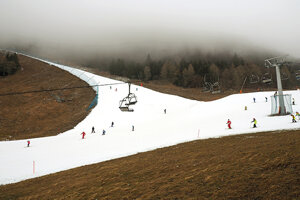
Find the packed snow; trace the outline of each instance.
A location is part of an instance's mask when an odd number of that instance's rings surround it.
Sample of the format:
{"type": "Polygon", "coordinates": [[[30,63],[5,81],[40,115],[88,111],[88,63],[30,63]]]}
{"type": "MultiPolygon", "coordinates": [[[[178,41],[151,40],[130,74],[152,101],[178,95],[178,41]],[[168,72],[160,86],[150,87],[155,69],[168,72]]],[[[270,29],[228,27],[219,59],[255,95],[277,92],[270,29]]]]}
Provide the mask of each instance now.
{"type": "MultiPolygon", "coordinates": [[[[207,102],[186,99],[181,97],[161,93],[136,85],[131,85],[131,92],[136,94],[138,101],[135,105],[131,106],[134,112],[122,112],[119,108],[119,101],[128,95],[128,84],[118,84],[114,85],[100,86],[98,103],[84,120],[72,129],[56,136],[40,138],[28,138],[31,142],[30,147],[27,147],[27,140],[7,141],[0,142],[0,184],[16,183],[23,180],[41,176],[81,166],[130,155],[193,140],[247,133],[300,128],[300,122],[294,124],[290,115],[270,117],[271,107],[270,97],[274,92],[261,92],[231,95],[215,101],[207,102]],[[228,129],[226,123],[229,118],[232,122],[232,129],[228,129]],[[253,117],[257,119],[257,128],[252,128],[253,117]],[[84,130],[86,135],[84,140],[81,134],[84,130]],[[91,132],[94,125],[96,133],[91,132]],[[101,135],[104,129],[106,131],[105,135],[101,135]],[[269,97],[266,103],[265,97],[269,97]],[[114,121],[114,127],[110,126],[114,121]],[[257,99],[255,104],[253,98],[257,99]],[[131,130],[134,125],[134,131],[131,130]]],[[[110,79],[65,66],[45,61],[57,67],[64,69],[86,81],[91,85],[121,83],[120,81],[110,79]]],[[[300,111],[300,90],[284,91],[285,94],[291,94],[295,101],[293,112],[300,111]]]]}

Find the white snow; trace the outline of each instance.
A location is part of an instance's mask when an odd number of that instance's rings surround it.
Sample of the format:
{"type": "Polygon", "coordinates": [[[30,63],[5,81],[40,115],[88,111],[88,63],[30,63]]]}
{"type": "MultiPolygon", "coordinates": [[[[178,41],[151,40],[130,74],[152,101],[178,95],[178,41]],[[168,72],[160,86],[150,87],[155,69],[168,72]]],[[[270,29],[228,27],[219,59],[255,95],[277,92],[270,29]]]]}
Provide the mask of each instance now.
{"type": "MultiPolygon", "coordinates": [[[[291,123],[292,119],[290,115],[284,116],[270,117],[271,105],[270,101],[265,102],[265,97],[270,97],[275,92],[261,92],[232,95],[216,101],[206,102],[191,100],[172,95],[164,94],[136,85],[132,85],[132,91],[137,95],[138,103],[132,107],[135,112],[121,112],[118,107],[119,101],[128,94],[128,84],[116,85],[99,87],[99,103],[84,120],[72,129],[56,136],[30,139],[31,145],[27,148],[27,140],[7,141],[0,142],[0,184],[12,183],[81,166],[130,155],[158,148],[194,140],[238,134],[256,132],[287,129],[300,129],[300,123],[291,123]],[[258,129],[251,128],[251,122],[254,116],[257,120],[258,129]],[[226,123],[229,118],[232,122],[232,130],[227,129],[226,123]],[[87,133],[86,139],[81,139],[82,130],[87,133]],[[96,133],[91,133],[91,126],[95,127],[96,133]],[[106,135],[102,135],[102,129],[106,129],[106,135]],[[110,128],[112,120],[116,126],[110,128]],[[33,173],[33,162],[35,162],[35,173],[33,173]],[[136,129],[132,132],[132,124],[136,129]],[[253,97],[257,99],[253,104],[253,97]],[[166,115],[163,110],[167,109],[166,115]]],[[[58,64],[52,63],[51,64],[69,71],[78,76],[92,85],[98,84],[122,83],[119,81],[113,80],[58,64]]],[[[291,94],[297,104],[293,106],[293,112],[300,111],[300,90],[285,91],[284,94],[291,94]]]]}

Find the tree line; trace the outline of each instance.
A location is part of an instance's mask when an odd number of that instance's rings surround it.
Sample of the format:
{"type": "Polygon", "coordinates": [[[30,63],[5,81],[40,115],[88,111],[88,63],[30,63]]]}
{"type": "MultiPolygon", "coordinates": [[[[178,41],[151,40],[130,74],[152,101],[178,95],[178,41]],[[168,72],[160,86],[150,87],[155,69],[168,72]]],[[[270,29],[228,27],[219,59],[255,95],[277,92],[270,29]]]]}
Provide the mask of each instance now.
{"type": "MultiPolygon", "coordinates": [[[[245,81],[244,87],[252,88],[267,87],[273,88],[276,87],[276,74],[274,68],[264,68],[264,59],[271,57],[268,55],[254,55],[242,56],[235,53],[217,53],[211,54],[204,54],[167,57],[158,59],[152,59],[150,54],[148,54],[144,62],[122,59],[113,59],[102,68],[114,75],[126,77],[132,79],[137,79],[143,81],[162,80],[167,81],[175,85],[188,88],[202,88],[206,82],[212,83],[217,82],[220,84],[222,89],[240,89],[245,81]],[[261,81],[266,77],[271,78],[272,81],[265,84],[261,81]]],[[[297,69],[289,66],[281,66],[281,72],[284,76],[283,81],[283,88],[288,89],[294,88],[297,84],[295,76],[297,69]]]]}

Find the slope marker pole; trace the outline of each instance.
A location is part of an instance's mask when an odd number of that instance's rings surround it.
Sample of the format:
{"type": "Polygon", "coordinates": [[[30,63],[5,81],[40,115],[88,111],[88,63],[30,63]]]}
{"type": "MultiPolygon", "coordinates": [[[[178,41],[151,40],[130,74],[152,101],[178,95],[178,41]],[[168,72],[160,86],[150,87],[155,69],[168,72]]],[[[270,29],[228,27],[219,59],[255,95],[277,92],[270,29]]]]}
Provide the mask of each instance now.
{"type": "Polygon", "coordinates": [[[35,174],[35,161],[33,161],[33,174],[35,174]]]}

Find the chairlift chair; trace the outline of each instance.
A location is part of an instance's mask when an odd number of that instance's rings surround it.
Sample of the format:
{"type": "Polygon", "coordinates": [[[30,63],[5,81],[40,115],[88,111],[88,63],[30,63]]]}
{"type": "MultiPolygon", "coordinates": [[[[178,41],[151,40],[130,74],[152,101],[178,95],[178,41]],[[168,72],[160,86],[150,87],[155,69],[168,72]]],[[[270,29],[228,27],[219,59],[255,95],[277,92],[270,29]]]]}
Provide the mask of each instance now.
{"type": "Polygon", "coordinates": [[[121,100],[119,105],[119,109],[122,111],[133,112],[134,110],[128,107],[131,105],[133,105],[137,103],[137,98],[135,94],[130,92],[131,83],[128,83],[129,88],[129,92],[128,95],[121,100]]]}
{"type": "Polygon", "coordinates": [[[249,80],[250,84],[255,84],[259,82],[259,76],[257,75],[252,74],[249,76],[249,80]]]}
{"type": "Polygon", "coordinates": [[[262,81],[262,83],[269,84],[272,82],[272,75],[270,73],[266,73],[264,74],[263,74],[261,79],[262,81]]]}
{"type": "Polygon", "coordinates": [[[283,72],[281,74],[281,80],[288,80],[289,78],[287,74],[283,72]]]}
{"type": "Polygon", "coordinates": [[[215,82],[215,83],[211,85],[211,92],[212,94],[216,94],[221,92],[219,82],[215,82]]]}
{"type": "Polygon", "coordinates": [[[299,81],[300,81],[300,70],[298,70],[298,72],[296,74],[296,80],[299,81]]]}
{"type": "Polygon", "coordinates": [[[128,98],[126,97],[124,98],[120,101],[119,109],[122,111],[133,112],[134,110],[130,108],[129,107],[128,98]]]}

